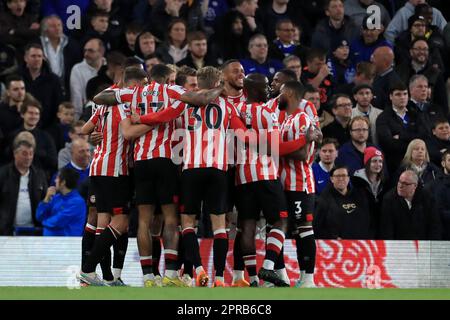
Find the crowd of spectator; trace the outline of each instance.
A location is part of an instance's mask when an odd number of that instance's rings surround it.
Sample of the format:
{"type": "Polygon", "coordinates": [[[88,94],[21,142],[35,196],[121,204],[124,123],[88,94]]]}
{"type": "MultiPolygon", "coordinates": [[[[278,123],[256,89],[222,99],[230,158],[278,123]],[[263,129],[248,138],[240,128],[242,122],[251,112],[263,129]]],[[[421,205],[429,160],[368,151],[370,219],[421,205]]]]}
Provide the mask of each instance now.
{"type": "Polygon", "coordinates": [[[149,71],[155,64],[168,64],[175,70],[173,80],[196,88],[196,70],[206,66],[219,66],[228,59],[239,59],[246,73],[260,73],[269,78],[274,96],[279,92],[281,84],[289,80],[301,81],[305,87],[304,98],[315,104],[325,140],[318,149],[316,162],[313,166],[317,190],[314,229],[317,238],[350,239],[450,239],[450,131],[449,116],[450,36],[449,11],[443,0],[317,0],[80,0],[76,1],[50,0],[1,0],[0,9],[0,235],[62,235],[81,235],[86,216],[81,199],[87,197],[86,187],[93,141],[81,134],[81,127],[90,118],[94,95],[121,80],[124,61],[133,56],[149,71]],[[381,17],[373,17],[367,10],[372,5],[379,6],[381,17]],[[81,15],[73,17],[66,8],[75,3],[81,15]],[[80,28],[72,28],[69,21],[80,19],[80,28]]]}

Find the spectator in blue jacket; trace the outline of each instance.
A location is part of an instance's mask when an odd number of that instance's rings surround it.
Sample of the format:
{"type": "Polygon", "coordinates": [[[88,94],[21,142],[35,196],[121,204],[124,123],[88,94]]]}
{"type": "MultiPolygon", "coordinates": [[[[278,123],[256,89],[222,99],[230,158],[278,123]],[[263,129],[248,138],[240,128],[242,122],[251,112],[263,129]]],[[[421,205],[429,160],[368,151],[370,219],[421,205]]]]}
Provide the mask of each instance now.
{"type": "Polygon", "coordinates": [[[378,29],[375,25],[372,25],[372,21],[370,20],[370,16],[366,16],[363,21],[361,27],[361,36],[353,40],[350,46],[350,53],[351,59],[353,64],[356,65],[360,62],[371,62],[371,57],[375,50],[379,47],[387,46],[392,49],[392,45],[384,38],[384,26],[381,24],[378,29]]]}
{"type": "Polygon", "coordinates": [[[264,75],[270,79],[272,79],[276,72],[280,70],[284,67],[281,61],[268,58],[268,44],[267,40],[265,36],[261,34],[256,34],[250,39],[248,49],[250,53],[250,58],[240,60],[246,74],[253,73],[260,73],[264,75]]]}
{"type": "Polygon", "coordinates": [[[39,203],[36,213],[37,220],[41,222],[44,229],[43,236],[81,236],[83,231],[86,220],[86,207],[85,202],[76,189],[78,177],[78,173],[69,168],[62,168],[56,180],[56,187],[49,187],[44,200],[39,203]]]}
{"type": "Polygon", "coordinates": [[[365,117],[361,116],[357,116],[352,119],[349,124],[350,132],[351,139],[340,147],[336,161],[336,165],[343,165],[347,166],[349,170],[349,174],[352,175],[357,170],[364,168],[364,151],[367,147],[372,145],[367,143],[369,135],[369,120],[365,117]]]}

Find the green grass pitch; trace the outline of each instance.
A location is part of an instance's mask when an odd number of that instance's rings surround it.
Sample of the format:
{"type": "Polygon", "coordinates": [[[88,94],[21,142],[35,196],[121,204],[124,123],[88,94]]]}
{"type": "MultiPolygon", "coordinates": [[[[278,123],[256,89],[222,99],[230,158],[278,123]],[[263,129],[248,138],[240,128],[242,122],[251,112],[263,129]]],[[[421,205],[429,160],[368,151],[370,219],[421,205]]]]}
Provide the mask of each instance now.
{"type": "Polygon", "coordinates": [[[120,287],[92,287],[77,289],[70,289],[62,287],[1,287],[0,292],[0,300],[7,300],[102,300],[227,300],[392,300],[450,300],[450,289],[333,289],[329,288],[311,289],[283,288],[154,288],[120,287]]]}

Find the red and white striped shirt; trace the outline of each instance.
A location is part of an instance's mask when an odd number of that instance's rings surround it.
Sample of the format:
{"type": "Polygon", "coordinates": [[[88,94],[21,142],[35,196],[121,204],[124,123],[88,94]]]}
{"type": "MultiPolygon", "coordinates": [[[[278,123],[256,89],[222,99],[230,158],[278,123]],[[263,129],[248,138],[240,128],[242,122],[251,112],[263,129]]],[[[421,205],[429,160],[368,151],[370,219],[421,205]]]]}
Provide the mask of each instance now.
{"type": "Polygon", "coordinates": [[[89,120],[98,128],[96,129],[102,132],[102,141],[95,149],[90,168],[90,176],[106,176],[117,177],[120,175],[128,175],[128,163],[129,141],[125,139],[120,130],[119,124],[124,119],[129,118],[131,113],[129,107],[125,104],[120,104],[116,106],[98,106],[89,120]]]}
{"type": "Polygon", "coordinates": [[[232,105],[234,106],[241,102],[245,102],[247,98],[246,94],[242,91],[242,93],[240,95],[236,96],[227,96],[225,97],[228,102],[232,105]]]}
{"type": "MultiPolygon", "coordinates": [[[[261,154],[254,148],[245,147],[247,148],[237,150],[238,155],[237,159],[236,184],[238,185],[265,180],[277,180],[277,175],[278,167],[274,159],[271,155],[261,154]]],[[[277,116],[268,108],[264,104],[258,103],[253,103],[249,104],[242,102],[237,105],[236,108],[240,116],[243,120],[250,132],[255,132],[258,137],[258,143],[267,141],[261,138],[265,135],[275,135],[276,147],[278,147],[279,139],[279,128],[277,116]]],[[[267,145],[267,149],[271,148],[267,145]]]]}
{"type": "MultiPolygon", "coordinates": [[[[183,170],[198,168],[216,168],[220,170],[226,171],[228,162],[227,155],[227,131],[229,127],[238,116],[233,106],[226,101],[224,97],[218,97],[207,105],[203,107],[187,105],[183,103],[173,104],[164,111],[141,117],[142,123],[151,124],[172,121],[180,115],[183,131],[181,136],[183,140],[182,149],[174,152],[174,156],[178,156],[180,151],[183,151],[183,170]]],[[[178,129],[177,134],[172,137],[175,142],[180,138],[178,129]]],[[[239,121],[243,129],[245,128],[241,121],[239,121]]]]}
{"type": "MultiPolygon", "coordinates": [[[[315,142],[312,142],[308,148],[308,155],[306,161],[294,160],[282,157],[280,161],[280,179],[286,191],[296,191],[309,193],[315,193],[315,185],[313,173],[311,166],[314,160],[315,148],[315,142]]],[[[299,109],[297,109],[295,113],[287,116],[281,127],[281,131],[282,141],[289,141],[298,139],[303,135],[305,135],[313,123],[307,114],[299,109]]]]}
{"type": "Polygon", "coordinates": [[[227,132],[230,125],[230,120],[233,113],[236,115],[235,107],[229,103],[223,97],[219,97],[204,107],[200,107],[187,105],[182,117],[183,128],[185,129],[183,153],[183,170],[197,168],[207,168],[211,167],[226,171],[228,167],[227,132]]]}
{"type": "MultiPolygon", "coordinates": [[[[167,108],[172,104],[177,105],[182,102],[176,101],[186,90],[179,86],[170,86],[166,84],[160,84],[153,81],[145,86],[132,89],[125,89],[116,91],[116,98],[118,101],[131,103],[131,108],[135,109],[139,115],[144,115],[154,113],[167,108]]],[[[162,157],[171,159],[171,140],[174,127],[174,121],[156,125],[144,135],[135,140],[134,159],[138,161],[162,157]]]]}
{"type": "MultiPolygon", "coordinates": [[[[313,103],[303,98],[300,102],[298,107],[300,111],[305,112],[315,126],[320,127],[319,119],[316,108],[315,107],[313,103]]],[[[269,100],[266,104],[267,107],[278,116],[279,122],[279,123],[283,123],[286,117],[286,114],[285,110],[280,110],[279,107],[279,101],[278,97],[273,99],[269,100]]]]}

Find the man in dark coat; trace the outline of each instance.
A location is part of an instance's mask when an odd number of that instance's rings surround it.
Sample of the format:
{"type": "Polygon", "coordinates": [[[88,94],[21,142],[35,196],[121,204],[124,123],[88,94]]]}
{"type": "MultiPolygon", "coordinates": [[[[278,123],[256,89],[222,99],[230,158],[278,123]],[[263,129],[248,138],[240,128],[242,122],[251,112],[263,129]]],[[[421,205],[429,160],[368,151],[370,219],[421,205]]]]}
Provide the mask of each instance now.
{"type": "Polygon", "coordinates": [[[0,181],[2,181],[0,188],[0,235],[12,236],[13,234],[22,235],[39,235],[39,230],[40,224],[37,222],[35,214],[38,203],[45,197],[47,187],[47,183],[45,175],[43,171],[32,166],[35,144],[33,137],[31,135],[31,139],[17,139],[14,144],[14,160],[10,163],[0,168],[0,181]]]}
{"type": "Polygon", "coordinates": [[[432,194],[428,192],[420,187],[418,177],[414,171],[410,170],[406,170],[401,175],[396,187],[387,193],[383,199],[380,229],[381,239],[388,240],[438,240],[442,239],[441,229],[442,225],[438,211],[432,194]]]}

